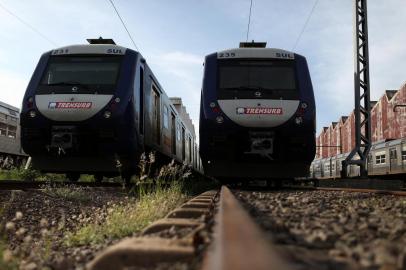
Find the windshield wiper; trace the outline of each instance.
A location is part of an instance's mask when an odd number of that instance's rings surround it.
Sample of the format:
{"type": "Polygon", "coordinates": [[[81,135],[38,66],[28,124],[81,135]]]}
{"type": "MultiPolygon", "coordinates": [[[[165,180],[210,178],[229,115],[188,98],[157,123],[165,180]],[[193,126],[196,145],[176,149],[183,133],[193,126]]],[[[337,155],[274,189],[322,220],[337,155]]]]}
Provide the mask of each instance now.
{"type": "Polygon", "coordinates": [[[46,84],[49,86],[78,86],[82,87],[86,89],[89,89],[89,86],[87,85],[81,84],[80,82],[68,81],[66,82],[61,82],[46,84]]]}
{"type": "Polygon", "coordinates": [[[222,88],[220,89],[227,90],[260,90],[263,88],[252,86],[241,86],[237,87],[228,87],[222,88]]]}

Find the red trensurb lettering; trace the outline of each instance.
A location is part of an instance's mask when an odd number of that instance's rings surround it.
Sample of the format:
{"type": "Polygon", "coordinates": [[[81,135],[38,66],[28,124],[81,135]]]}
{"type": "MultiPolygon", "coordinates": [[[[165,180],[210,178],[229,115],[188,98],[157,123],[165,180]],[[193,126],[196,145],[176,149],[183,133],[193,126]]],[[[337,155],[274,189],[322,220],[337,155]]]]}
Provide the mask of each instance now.
{"type": "Polygon", "coordinates": [[[266,115],[282,115],[283,113],[283,112],[282,108],[242,108],[244,109],[244,113],[242,114],[266,115]]]}
{"type": "Polygon", "coordinates": [[[90,109],[92,106],[92,102],[55,102],[55,104],[53,104],[52,108],[59,109],[90,109]]]}

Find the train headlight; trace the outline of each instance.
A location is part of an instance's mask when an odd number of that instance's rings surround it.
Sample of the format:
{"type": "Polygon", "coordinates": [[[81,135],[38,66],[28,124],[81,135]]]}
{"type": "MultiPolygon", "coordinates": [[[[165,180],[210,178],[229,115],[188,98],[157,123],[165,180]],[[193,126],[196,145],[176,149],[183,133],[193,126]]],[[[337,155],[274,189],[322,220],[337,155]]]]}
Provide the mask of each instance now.
{"type": "Polygon", "coordinates": [[[223,123],[224,122],[224,118],[221,116],[217,116],[216,118],[216,122],[219,124],[223,123]]]}
{"type": "Polygon", "coordinates": [[[33,97],[29,97],[27,100],[27,107],[29,108],[33,108],[34,100],[34,98],[33,97]]]}
{"type": "Polygon", "coordinates": [[[116,99],[115,97],[115,102],[118,103],[121,101],[119,97],[117,97],[116,99]]]}
{"type": "Polygon", "coordinates": [[[105,117],[103,118],[109,119],[111,116],[111,112],[109,111],[105,111],[103,115],[105,117]]]}
{"type": "Polygon", "coordinates": [[[303,123],[303,118],[300,116],[295,118],[295,122],[298,126],[299,125],[303,123]]]}
{"type": "Polygon", "coordinates": [[[31,118],[35,118],[37,114],[36,113],[34,110],[30,110],[32,111],[29,111],[29,115],[31,118]]]}
{"type": "Polygon", "coordinates": [[[301,107],[302,109],[306,109],[308,106],[309,105],[305,102],[303,102],[302,104],[301,102],[301,107]]]}
{"type": "Polygon", "coordinates": [[[209,104],[211,108],[217,107],[216,106],[215,102],[212,102],[209,104]]]}

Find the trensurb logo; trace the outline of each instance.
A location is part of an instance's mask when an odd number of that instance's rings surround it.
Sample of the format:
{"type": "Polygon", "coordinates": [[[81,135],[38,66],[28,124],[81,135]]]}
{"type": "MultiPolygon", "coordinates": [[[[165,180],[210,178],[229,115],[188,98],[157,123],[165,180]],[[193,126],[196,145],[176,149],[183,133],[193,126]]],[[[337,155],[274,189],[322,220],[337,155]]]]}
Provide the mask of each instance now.
{"type": "Polygon", "coordinates": [[[244,107],[246,108],[237,108],[237,114],[254,115],[282,115],[283,113],[283,112],[282,108],[262,108],[264,107],[258,108],[250,108],[244,107]]]}
{"type": "Polygon", "coordinates": [[[49,102],[48,108],[51,109],[90,109],[92,106],[92,102],[49,102]]]}

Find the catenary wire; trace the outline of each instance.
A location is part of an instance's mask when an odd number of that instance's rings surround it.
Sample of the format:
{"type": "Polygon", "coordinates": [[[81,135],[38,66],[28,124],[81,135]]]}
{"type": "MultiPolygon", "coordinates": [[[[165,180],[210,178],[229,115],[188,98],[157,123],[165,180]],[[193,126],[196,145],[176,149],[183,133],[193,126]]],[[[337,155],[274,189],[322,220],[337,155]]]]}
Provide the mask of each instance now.
{"type": "Polygon", "coordinates": [[[114,9],[121,22],[127,33],[132,42],[132,43],[137,50],[140,51],[133,39],[128,29],[127,28],[125,23],[124,22],[117,9],[113,2],[113,0],[107,0],[110,2],[114,9]]]}
{"type": "Polygon", "coordinates": [[[251,15],[252,9],[252,4],[253,0],[251,0],[250,3],[249,17],[247,30],[246,41],[247,43],[248,41],[248,40],[250,28],[251,15]]]}
{"type": "Polygon", "coordinates": [[[8,9],[1,3],[0,4],[0,8],[1,8],[6,12],[17,19],[19,21],[27,27],[47,41],[55,46],[59,46],[58,45],[44,34],[35,28],[27,22],[8,9]]]}
{"type": "Polygon", "coordinates": [[[320,0],[316,0],[306,20],[304,25],[303,26],[299,35],[293,47],[292,48],[292,52],[296,48],[309,22],[319,1],[320,0]]]}

